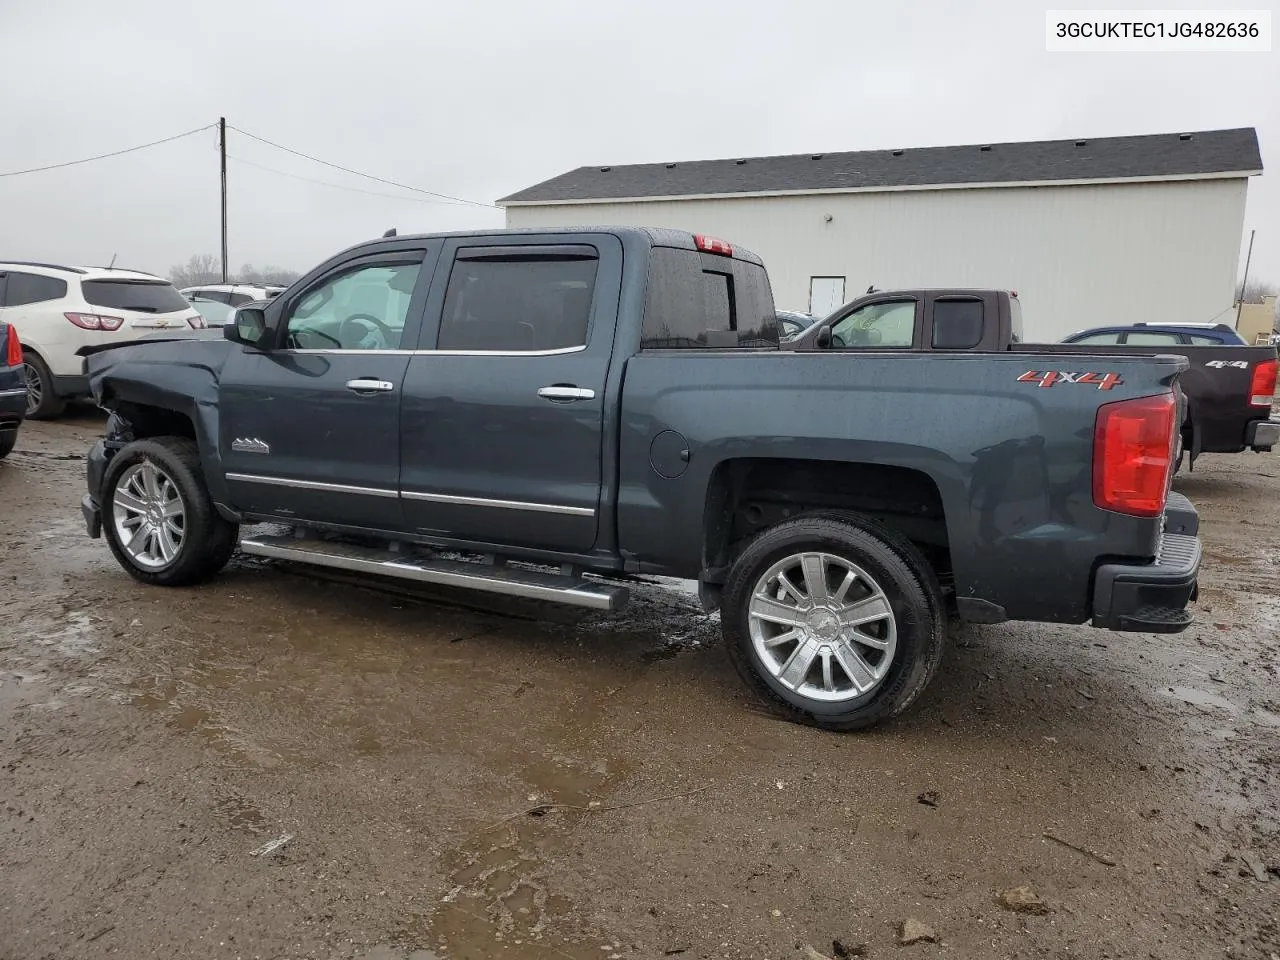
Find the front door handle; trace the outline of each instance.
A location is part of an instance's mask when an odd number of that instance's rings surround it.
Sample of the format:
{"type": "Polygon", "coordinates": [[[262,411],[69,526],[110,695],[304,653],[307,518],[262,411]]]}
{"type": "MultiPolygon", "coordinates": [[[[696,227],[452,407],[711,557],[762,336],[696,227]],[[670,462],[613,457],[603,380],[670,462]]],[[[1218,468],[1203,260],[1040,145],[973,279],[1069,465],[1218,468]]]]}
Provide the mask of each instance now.
{"type": "Polygon", "coordinates": [[[373,378],[359,378],[346,381],[346,389],[358,394],[368,394],[393,391],[395,386],[392,382],[373,378]]]}
{"type": "Polygon", "coordinates": [[[588,388],[582,388],[570,385],[558,384],[539,388],[537,392],[538,396],[556,402],[570,402],[578,400],[590,400],[595,398],[595,391],[588,388]]]}

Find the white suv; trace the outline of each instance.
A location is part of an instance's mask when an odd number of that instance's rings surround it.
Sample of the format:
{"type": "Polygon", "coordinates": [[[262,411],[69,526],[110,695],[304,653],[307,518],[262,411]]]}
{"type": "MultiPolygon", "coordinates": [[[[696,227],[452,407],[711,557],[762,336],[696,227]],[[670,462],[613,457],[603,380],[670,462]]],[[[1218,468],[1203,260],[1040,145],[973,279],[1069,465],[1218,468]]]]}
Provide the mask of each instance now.
{"type": "Polygon", "coordinates": [[[91,267],[72,267],[30,262],[0,261],[0,320],[15,326],[22,344],[28,395],[27,416],[36,419],[58,416],[68,399],[88,395],[88,382],[78,350],[83,347],[133,339],[164,329],[206,327],[203,318],[168,281],[141,272],[91,267]]]}
{"type": "Polygon", "coordinates": [[[204,284],[180,289],[180,294],[189,299],[199,299],[218,302],[234,307],[241,306],[252,301],[269,300],[279,295],[286,287],[276,285],[244,284],[204,284]]]}

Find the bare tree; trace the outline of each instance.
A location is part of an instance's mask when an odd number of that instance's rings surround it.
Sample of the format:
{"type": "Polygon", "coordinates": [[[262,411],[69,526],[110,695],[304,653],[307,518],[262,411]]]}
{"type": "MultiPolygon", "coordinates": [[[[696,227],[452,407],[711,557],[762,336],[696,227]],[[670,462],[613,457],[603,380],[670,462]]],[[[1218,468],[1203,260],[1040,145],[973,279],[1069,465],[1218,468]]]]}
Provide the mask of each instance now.
{"type": "Polygon", "coordinates": [[[181,288],[202,284],[220,282],[222,276],[218,258],[208,254],[192,255],[185,264],[172,266],[169,272],[169,279],[176,287],[181,288]]]}
{"type": "Polygon", "coordinates": [[[1250,279],[1243,287],[1239,300],[1245,303],[1263,303],[1263,297],[1280,294],[1280,286],[1273,282],[1255,279],[1250,279]]]}
{"type": "Polygon", "coordinates": [[[298,272],[274,266],[268,266],[261,268],[256,268],[251,264],[245,264],[236,275],[236,282],[287,286],[300,276],[298,272]]]}

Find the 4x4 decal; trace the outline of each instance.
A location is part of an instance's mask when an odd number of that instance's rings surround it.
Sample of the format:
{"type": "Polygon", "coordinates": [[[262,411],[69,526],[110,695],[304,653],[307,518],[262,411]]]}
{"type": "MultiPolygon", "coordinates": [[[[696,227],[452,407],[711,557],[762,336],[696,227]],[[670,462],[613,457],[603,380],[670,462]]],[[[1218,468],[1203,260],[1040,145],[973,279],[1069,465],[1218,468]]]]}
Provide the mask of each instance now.
{"type": "Polygon", "coordinates": [[[1118,385],[1124,384],[1122,378],[1116,373],[1077,372],[1061,371],[1038,371],[1032,370],[1026,372],[1017,378],[1018,382],[1026,382],[1037,383],[1040,388],[1049,388],[1059,383],[1095,385],[1099,390],[1109,390],[1118,385]]]}

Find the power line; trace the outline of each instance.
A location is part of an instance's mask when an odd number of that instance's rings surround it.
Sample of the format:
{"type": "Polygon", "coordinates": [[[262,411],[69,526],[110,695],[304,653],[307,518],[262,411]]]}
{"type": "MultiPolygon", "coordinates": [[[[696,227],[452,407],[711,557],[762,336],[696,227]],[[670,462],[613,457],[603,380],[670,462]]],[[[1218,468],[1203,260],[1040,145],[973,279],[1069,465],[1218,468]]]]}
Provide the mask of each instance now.
{"type": "Polygon", "coordinates": [[[134,152],[180,139],[211,129],[215,124],[208,124],[201,127],[158,140],[115,151],[81,159],[27,169],[0,173],[0,177],[8,177],[40,172],[73,166],[122,155],[134,152]]]}
{"type": "Polygon", "coordinates": [[[462,205],[457,202],[439,199],[430,199],[404,196],[366,190],[328,181],[315,179],[280,170],[228,154],[228,159],[271,173],[305,182],[372,196],[392,199],[408,202],[432,204],[462,205]]]}
{"type": "Polygon", "coordinates": [[[266,139],[229,124],[228,127],[245,136],[286,152],[341,171],[395,187],[453,202],[486,208],[499,209],[494,205],[430,191],[365,173],[301,152],[266,139]]]}

